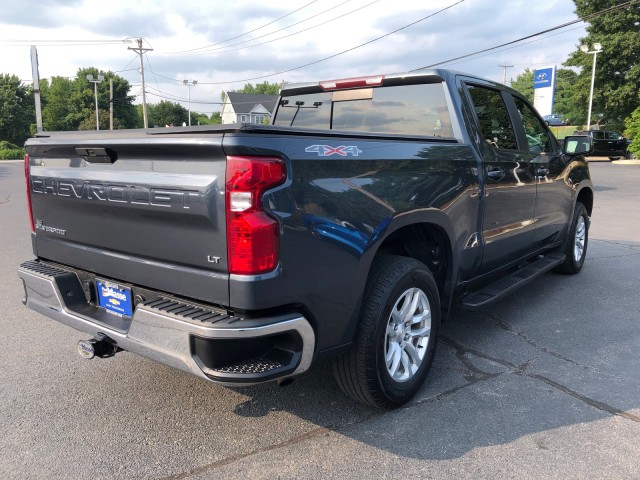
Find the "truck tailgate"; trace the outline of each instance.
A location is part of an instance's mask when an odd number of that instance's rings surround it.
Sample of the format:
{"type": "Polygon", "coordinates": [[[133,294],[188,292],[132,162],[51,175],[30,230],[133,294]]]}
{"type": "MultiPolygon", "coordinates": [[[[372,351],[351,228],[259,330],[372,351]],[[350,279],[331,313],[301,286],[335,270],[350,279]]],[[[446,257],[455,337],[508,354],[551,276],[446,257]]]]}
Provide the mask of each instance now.
{"type": "Polygon", "coordinates": [[[70,136],[62,134],[32,139],[26,144],[30,159],[30,185],[33,217],[35,226],[34,249],[39,257],[93,272],[101,276],[225,305],[229,301],[226,239],[224,186],[226,158],[222,150],[222,134],[192,135],[187,138],[176,135],[148,135],[141,131],[119,131],[70,136]]]}

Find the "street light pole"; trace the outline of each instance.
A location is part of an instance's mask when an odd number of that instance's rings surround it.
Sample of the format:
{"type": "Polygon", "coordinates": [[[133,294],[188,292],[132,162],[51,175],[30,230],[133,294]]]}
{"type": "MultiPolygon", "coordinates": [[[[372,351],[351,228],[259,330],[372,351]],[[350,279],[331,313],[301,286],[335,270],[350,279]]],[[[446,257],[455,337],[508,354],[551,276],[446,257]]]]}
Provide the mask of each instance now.
{"type": "Polygon", "coordinates": [[[602,51],[602,45],[599,43],[594,43],[592,51],[589,51],[589,47],[584,44],[580,46],[580,50],[585,53],[589,54],[593,54],[593,59],[592,72],[590,92],[588,114],[587,129],[590,129],[591,125],[591,121],[592,105],[594,88],[596,65],[597,54],[602,51]]]}
{"type": "Polygon", "coordinates": [[[102,82],[104,80],[104,76],[102,75],[98,75],[96,80],[95,81],[93,75],[90,74],[86,76],[86,77],[88,81],[94,84],[95,103],[96,117],[96,130],[99,130],[99,118],[98,103],[97,84],[102,82]]]}
{"type": "Polygon", "coordinates": [[[191,126],[191,119],[190,112],[191,114],[190,105],[190,88],[193,86],[197,85],[198,81],[196,80],[191,81],[185,80],[183,80],[183,85],[187,86],[188,88],[188,125],[191,126]]]}

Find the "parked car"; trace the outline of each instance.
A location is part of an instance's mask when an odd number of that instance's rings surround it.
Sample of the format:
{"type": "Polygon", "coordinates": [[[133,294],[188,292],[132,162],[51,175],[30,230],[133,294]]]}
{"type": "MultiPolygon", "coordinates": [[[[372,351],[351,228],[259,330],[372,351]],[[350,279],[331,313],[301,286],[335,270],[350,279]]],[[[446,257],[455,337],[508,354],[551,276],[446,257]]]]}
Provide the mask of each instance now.
{"type": "Polygon", "coordinates": [[[630,158],[628,147],[631,142],[618,132],[606,130],[579,130],[574,132],[574,135],[587,135],[591,137],[593,142],[593,156],[607,156],[611,159],[617,159],[621,157],[630,158]]]}
{"type": "Polygon", "coordinates": [[[567,121],[562,114],[550,114],[552,115],[547,115],[543,116],[543,120],[550,126],[563,126],[567,124],[567,121]]]}

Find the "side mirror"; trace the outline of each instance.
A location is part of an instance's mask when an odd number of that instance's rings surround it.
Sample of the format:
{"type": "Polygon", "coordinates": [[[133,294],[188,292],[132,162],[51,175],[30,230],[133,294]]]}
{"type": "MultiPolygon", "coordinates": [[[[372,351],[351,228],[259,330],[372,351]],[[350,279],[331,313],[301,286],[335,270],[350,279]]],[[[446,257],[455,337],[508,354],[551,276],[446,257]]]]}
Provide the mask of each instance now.
{"type": "Polygon", "coordinates": [[[593,145],[591,136],[576,135],[574,136],[568,136],[564,139],[563,152],[564,154],[573,156],[578,155],[584,155],[589,154],[593,152],[593,145]]]}

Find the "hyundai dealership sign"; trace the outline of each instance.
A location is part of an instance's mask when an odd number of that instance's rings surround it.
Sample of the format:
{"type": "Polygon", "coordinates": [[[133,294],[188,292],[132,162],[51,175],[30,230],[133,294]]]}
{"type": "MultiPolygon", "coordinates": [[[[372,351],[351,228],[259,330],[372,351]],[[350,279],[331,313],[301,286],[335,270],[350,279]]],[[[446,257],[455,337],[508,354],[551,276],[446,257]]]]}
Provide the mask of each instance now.
{"type": "Polygon", "coordinates": [[[556,67],[554,66],[537,69],[534,72],[534,105],[542,117],[553,113],[555,87],[556,67]]]}

